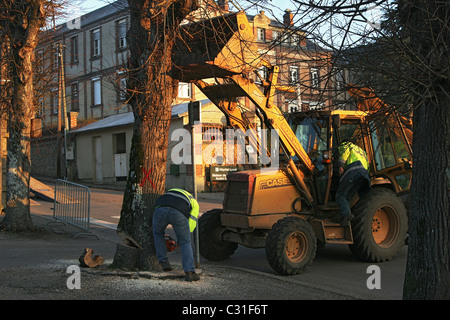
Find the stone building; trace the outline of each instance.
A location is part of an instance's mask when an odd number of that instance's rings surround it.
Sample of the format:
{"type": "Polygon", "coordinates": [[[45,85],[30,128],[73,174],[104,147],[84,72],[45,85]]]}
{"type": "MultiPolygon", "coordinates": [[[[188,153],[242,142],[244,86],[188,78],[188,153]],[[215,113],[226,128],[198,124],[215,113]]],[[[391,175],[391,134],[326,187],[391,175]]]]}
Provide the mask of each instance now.
{"type": "MultiPolygon", "coordinates": [[[[116,155],[129,152],[131,141],[128,133],[123,140],[122,132],[112,132],[110,127],[101,128],[101,124],[109,122],[108,118],[120,115],[128,117],[132,109],[126,102],[126,64],[128,53],[126,34],[129,23],[129,12],[126,0],[119,0],[45,32],[36,53],[38,70],[42,77],[38,77],[36,118],[41,119],[41,136],[32,140],[32,173],[36,176],[63,177],[93,181],[115,181],[123,179],[123,172],[115,169],[114,157],[123,162],[120,157],[130,158],[116,155]],[[72,131],[66,152],[63,144],[64,113],[71,115],[67,125],[72,131]],[[103,158],[102,173],[94,167],[84,168],[85,164],[76,163],[87,159],[98,160],[103,158]],[[100,148],[104,153],[100,155],[96,148],[101,141],[109,141],[100,148]],[[99,122],[93,130],[82,130],[95,122],[99,122]],[[64,77],[60,77],[61,62],[63,62],[64,77]],[[64,97],[60,93],[60,86],[64,87],[64,97]],[[87,139],[87,131],[95,134],[87,139]],[[83,147],[76,145],[82,140],[83,147]],[[120,145],[121,150],[114,150],[120,145]]],[[[327,93],[332,83],[324,78],[329,68],[329,54],[307,39],[305,33],[294,26],[292,13],[287,9],[281,22],[271,19],[263,11],[254,16],[248,15],[249,22],[253,27],[259,51],[271,64],[280,66],[279,87],[276,94],[275,103],[284,113],[310,109],[330,107],[331,103],[327,93]]],[[[178,96],[173,105],[179,105],[192,101],[205,100],[204,96],[193,84],[180,82],[178,96]]],[[[193,14],[194,18],[202,18],[202,12],[208,12],[208,16],[228,13],[227,1],[220,0],[217,5],[210,0],[205,0],[202,10],[193,14]]],[[[203,129],[213,128],[223,130],[226,124],[219,110],[212,104],[207,107],[216,109],[217,118],[203,122],[203,129]]],[[[254,108],[249,101],[244,101],[247,116],[258,126],[254,108]]],[[[172,170],[172,160],[168,159],[168,174],[192,173],[192,168],[180,168],[172,170]]],[[[257,73],[264,78],[265,69],[260,69],[257,73]]],[[[205,168],[199,172],[205,182],[205,168]]]]}

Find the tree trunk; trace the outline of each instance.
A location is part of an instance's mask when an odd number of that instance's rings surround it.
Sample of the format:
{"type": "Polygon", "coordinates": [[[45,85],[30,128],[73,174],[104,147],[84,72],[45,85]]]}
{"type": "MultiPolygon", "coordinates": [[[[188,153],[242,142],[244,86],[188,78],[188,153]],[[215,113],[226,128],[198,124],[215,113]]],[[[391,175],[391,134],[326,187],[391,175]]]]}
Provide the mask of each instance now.
{"type": "Polygon", "coordinates": [[[413,119],[414,127],[413,150],[413,177],[411,189],[411,207],[409,229],[408,255],[403,294],[404,299],[450,299],[450,245],[449,241],[450,219],[449,205],[450,177],[450,96],[450,57],[449,53],[450,35],[449,25],[450,9],[447,3],[436,1],[411,1],[405,1],[402,6],[405,30],[411,38],[415,74],[411,78],[411,83],[415,85],[416,101],[413,119]]]}
{"type": "Polygon", "coordinates": [[[450,299],[450,252],[449,231],[450,225],[449,202],[450,170],[449,166],[450,152],[450,107],[450,98],[441,95],[440,106],[432,103],[421,105],[414,113],[414,141],[413,178],[411,194],[412,199],[410,217],[407,267],[404,283],[404,299],[450,299]]]}
{"type": "Polygon", "coordinates": [[[166,165],[169,129],[171,114],[171,105],[177,93],[178,81],[167,75],[172,67],[171,56],[178,26],[188,13],[196,8],[196,0],[181,0],[169,2],[142,0],[129,0],[130,18],[130,28],[127,37],[130,48],[129,70],[127,86],[130,104],[133,110],[135,118],[132,143],[130,154],[130,166],[120,219],[118,226],[118,233],[125,241],[127,246],[119,245],[116,251],[116,255],[113,264],[118,267],[126,266],[130,268],[129,263],[122,258],[128,256],[124,251],[127,247],[134,251],[137,247],[139,251],[134,268],[152,270],[157,268],[157,262],[152,231],[152,220],[155,201],[165,190],[166,165]]]}
{"type": "Polygon", "coordinates": [[[31,164],[30,157],[30,140],[31,118],[34,110],[33,91],[33,69],[34,53],[38,33],[44,22],[44,16],[42,0],[21,2],[13,1],[8,13],[12,17],[4,30],[8,35],[10,42],[10,55],[12,60],[10,64],[10,75],[13,86],[11,100],[11,107],[8,113],[7,129],[10,133],[7,146],[6,193],[7,200],[3,224],[6,230],[17,231],[27,230],[33,227],[30,214],[29,185],[31,164]]]}

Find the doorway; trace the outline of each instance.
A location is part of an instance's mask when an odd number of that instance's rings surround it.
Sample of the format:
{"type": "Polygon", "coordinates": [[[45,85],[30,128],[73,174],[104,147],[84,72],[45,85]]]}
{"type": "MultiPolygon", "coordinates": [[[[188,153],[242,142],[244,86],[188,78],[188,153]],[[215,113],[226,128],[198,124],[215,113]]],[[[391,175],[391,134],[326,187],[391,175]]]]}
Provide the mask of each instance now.
{"type": "Polygon", "coordinates": [[[101,138],[100,136],[98,137],[93,137],[93,143],[94,153],[93,151],[94,157],[94,163],[95,181],[99,183],[101,183],[103,179],[102,170],[102,147],[101,138]]]}

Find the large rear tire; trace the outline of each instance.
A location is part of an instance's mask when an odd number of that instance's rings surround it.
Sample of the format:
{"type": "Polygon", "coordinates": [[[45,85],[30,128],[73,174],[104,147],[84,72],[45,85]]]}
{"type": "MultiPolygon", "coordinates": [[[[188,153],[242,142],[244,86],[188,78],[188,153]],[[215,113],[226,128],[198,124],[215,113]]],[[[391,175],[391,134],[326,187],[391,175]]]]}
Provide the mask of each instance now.
{"type": "Polygon", "coordinates": [[[225,229],[221,224],[220,215],[223,211],[220,209],[214,209],[204,213],[199,219],[199,250],[201,255],[205,258],[212,261],[219,261],[224,260],[233,255],[238,246],[236,243],[228,242],[222,240],[222,235],[225,229]]]}
{"type": "Polygon", "coordinates": [[[287,217],[274,224],[266,240],[266,258],[272,268],[277,272],[283,275],[291,275],[304,272],[312,263],[315,257],[317,246],[317,240],[314,231],[309,223],[301,218],[293,217],[287,217]]]}
{"type": "Polygon", "coordinates": [[[403,245],[407,236],[408,220],[406,208],[402,200],[396,196],[394,192],[385,188],[372,188],[368,195],[359,201],[355,206],[353,210],[355,217],[352,222],[353,240],[353,244],[348,246],[352,253],[362,261],[371,262],[382,262],[390,260],[397,255],[403,245]]]}

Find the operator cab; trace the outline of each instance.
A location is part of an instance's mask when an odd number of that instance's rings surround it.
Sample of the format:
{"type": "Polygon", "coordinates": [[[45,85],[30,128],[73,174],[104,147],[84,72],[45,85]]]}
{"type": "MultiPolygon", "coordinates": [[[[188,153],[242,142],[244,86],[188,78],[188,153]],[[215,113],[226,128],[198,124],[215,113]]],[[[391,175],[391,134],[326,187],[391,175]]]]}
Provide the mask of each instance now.
{"type": "Polygon", "coordinates": [[[336,208],[334,197],[339,180],[339,176],[334,160],[338,158],[337,149],[341,141],[348,139],[366,151],[370,164],[370,173],[372,184],[385,184],[399,195],[408,192],[411,179],[410,169],[411,163],[411,157],[410,146],[402,126],[397,124],[394,117],[387,117],[385,122],[376,121],[365,112],[361,111],[349,111],[337,110],[335,111],[315,111],[299,112],[290,114],[288,121],[297,138],[311,159],[315,167],[315,171],[310,182],[316,195],[317,203],[323,210],[336,208]]]}

